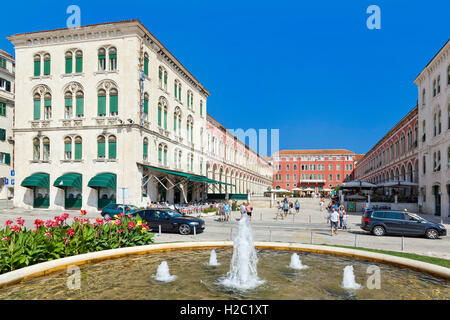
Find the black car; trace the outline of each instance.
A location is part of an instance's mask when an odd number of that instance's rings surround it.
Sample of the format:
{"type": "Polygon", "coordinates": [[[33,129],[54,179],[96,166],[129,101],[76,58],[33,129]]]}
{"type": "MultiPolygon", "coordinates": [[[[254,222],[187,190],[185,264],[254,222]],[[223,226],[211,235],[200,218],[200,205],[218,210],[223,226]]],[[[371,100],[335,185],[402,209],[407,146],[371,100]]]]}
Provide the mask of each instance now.
{"type": "Polygon", "coordinates": [[[161,226],[161,231],[170,232],[177,232],[183,235],[186,235],[194,232],[194,227],[197,234],[198,233],[204,231],[205,227],[205,222],[201,219],[193,217],[184,216],[178,212],[170,209],[145,209],[131,214],[134,216],[139,215],[142,219],[146,221],[148,226],[153,230],[159,230],[159,226],[161,226]]]}
{"type": "Polygon", "coordinates": [[[380,236],[387,234],[419,236],[425,236],[430,239],[435,239],[441,236],[445,236],[447,232],[444,226],[442,225],[430,222],[413,213],[398,211],[384,211],[367,210],[363,215],[361,221],[361,229],[368,231],[375,235],[380,236]]]}

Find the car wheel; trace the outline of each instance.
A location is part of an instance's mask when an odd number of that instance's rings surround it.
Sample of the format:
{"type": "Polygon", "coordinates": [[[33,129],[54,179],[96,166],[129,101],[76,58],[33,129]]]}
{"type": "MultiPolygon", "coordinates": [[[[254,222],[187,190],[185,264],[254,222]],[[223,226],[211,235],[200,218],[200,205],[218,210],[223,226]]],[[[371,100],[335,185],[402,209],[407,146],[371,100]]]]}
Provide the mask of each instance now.
{"type": "Polygon", "coordinates": [[[373,234],[377,236],[383,236],[385,233],[385,229],[381,226],[375,226],[372,231],[373,234]]]}
{"type": "Polygon", "coordinates": [[[183,235],[187,235],[190,234],[191,230],[190,226],[186,224],[183,224],[179,226],[179,233],[183,235]]]}
{"type": "Polygon", "coordinates": [[[437,230],[435,229],[428,229],[425,234],[428,239],[437,239],[439,236],[439,234],[437,230]]]}
{"type": "Polygon", "coordinates": [[[105,219],[110,219],[111,218],[109,214],[104,214],[103,217],[105,219]]]}

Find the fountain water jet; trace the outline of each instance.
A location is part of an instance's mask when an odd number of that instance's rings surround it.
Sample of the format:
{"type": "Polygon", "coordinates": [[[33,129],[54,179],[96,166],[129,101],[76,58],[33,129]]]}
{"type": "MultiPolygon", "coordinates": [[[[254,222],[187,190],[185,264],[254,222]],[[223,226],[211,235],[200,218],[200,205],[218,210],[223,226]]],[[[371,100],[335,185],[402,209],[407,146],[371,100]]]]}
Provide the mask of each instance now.
{"type": "Polygon", "coordinates": [[[238,221],[238,233],[234,240],[233,248],[233,256],[230,265],[230,269],[225,278],[220,281],[222,285],[240,290],[246,290],[255,288],[266,281],[258,278],[257,271],[257,256],[253,241],[253,235],[251,227],[246,214],[238,221]]]}
{"type": "Polygon", "coordinates": [[[361,287],[361,285],[357,283],[356,284],[355,277],[353,269],[353,266],[346,266],[344,269],[344,274],[343,278],[342,287],[345,289],[360,289],[361,287]]]}
{"type": "Polygon", "coordinates": [[[293,253],[291,257],[291,261],[289,267],[293,269],[300,270],[310,268],[307,266],[302,264],[297,253],[293,253]]]}
{"type": "Polygon", "coordinates": [[[152,277],[159,281],[164,282],[170,282],[176,279],[178,277],[175,275],[170,275],[168,265],[166,261],[164,261],[158,266],[157,270],[157,274],[156,275],[152,275],[152,277]]]}
{"type": "Polygon", "coordinates": [[[219,262],[218,264],[216,253],[214,249],[212,250],[211,251],[209,262],[207,265],[212,266],[219,266],[220,264],[219,262]]]}

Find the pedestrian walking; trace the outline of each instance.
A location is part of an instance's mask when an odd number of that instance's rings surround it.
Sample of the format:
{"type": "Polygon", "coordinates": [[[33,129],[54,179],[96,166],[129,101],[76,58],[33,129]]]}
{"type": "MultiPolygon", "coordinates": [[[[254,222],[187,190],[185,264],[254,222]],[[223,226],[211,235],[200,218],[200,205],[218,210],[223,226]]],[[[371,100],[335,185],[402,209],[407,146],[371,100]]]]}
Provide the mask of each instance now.
{"type": "Polygon", "coordinates": [[[339,217],[339,229],[342,229],[343,219],[343,212],[344,208],[341,206],[340,206],[338,211],[339,217]]]}
{"type": "Polygon", "coordinates": [[[333,236],[333,234],[337,235],[337,230],[338,226],[339,216],[338,212],[333,208],[331,213],[329,217],[329,219],[331,223],[331,236],[333,236]]]}
{"type": "Polygon", "coordinates": [[[292,214],[293,212],[293,203],[291,202],[289,202],[289,214],[292,214]]]}
{"type": "Polygon", "coordinates": [[[286,218],[287,217],[289,206],[288,202],[284,202],[283,208],[284,212],[284,217],[282,218],[283,220],[285,216],[286,218]]]}
{"type": "Polygon", "coordinates": [[[320,211],[323,211],[324,204],[324,200],[322,198],[320,201],[320,211]]]}
{"type": "Polygon", "coordinates": [[[277,202],[277,206],[276,217],[273,219],[278,220],[278,219],[279,214],[282,218],[282,213],[283,207],[281,203],[280,202],[280,201],[277,202]]]}
{"type": "Polygon", "coordinates": [[[228,203],[225,203],[224,206],[224,211],[225,221],[229,221],[230,213],[230,207],[228,203]]]}
{"type": "Polygon", "coordinates": [[[220,203],[219,206],[219,221],[225,221],[225,208],[223,204],[224,203],[220,203]]]}
{"type": "Polygon", "coordinates": [[[240,207],[241,219],[243,218],[246,213],[246,204],[247,203],[243,202],[240,207]]]}
{"type": "Polygon", "coordinates": [[[346,211],[344,210],[343,209],[342,224],[342,228],[343,230],[347,230],[347,222],[348,216],[346,211]]]}
{"type": "Polygon", "coordinates": [[[296,200],[295,205],[295,209],[297,214],[298,214],[300,209],[300,205],[298,200],[296,200]]]}
{"type": "Polygon", "coordinates": [[[253,208],[250,203],[251,202],[248,202],[246,208],[246,212],[249,220],[251,220],[251,219],[253,208]]]}

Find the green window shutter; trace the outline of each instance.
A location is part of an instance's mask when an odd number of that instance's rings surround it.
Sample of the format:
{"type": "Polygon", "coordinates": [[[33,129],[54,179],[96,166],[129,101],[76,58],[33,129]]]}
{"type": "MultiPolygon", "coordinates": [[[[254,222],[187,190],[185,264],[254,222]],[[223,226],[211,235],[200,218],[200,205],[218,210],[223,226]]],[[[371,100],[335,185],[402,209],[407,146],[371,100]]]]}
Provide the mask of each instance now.
{"type": "Polygon", "coordinates": [[[6,103],[0,102],[0,116],[6,116],[6,103]]]}
{"type": "Polygon", "coordinates": [[[6,68],[6,59],[1,57],[0,58],[0,67],[5,68],[6,68]]]}
{"type": "Polygon", "coordinates": [[[144,73],[147,77],[148,75],[148,71],[149,61],[148,59],[144,59],[144,73]]]}
{"type": "Polygon", "coordinates": [[[179,86],[178,91],[179,91],[178,98],[180,101],[182,96],[181,93],[181,86],[179,86]]]}
{"type": "Polygon", "coordinates": [[[5,87],[6,91],[11,92],[11,82],[6,80],[5,81],[6,85],[5,87]]]}
{"type": "Polygon", "coordinates": [[[52,60],[44,60],[44,75],[50,75],[50,61],[52,60]]]}
{"type": "Polygon", "coordinates": [[[174,95],[176,99],[177,97],[177,86],[178,85],[174,84],[174,95]]]}
{"type": "Polygon", "coordinates": [[[11,161],[10,160],[10,154],[8,153],[6,153],[4,154],[5,164],[8,164],[9,165],[11,161]]]}
{"type": "Polygon", "coordinates": [[[64,150],[66,152],[71,152],[72,150],[72,148],[71,143],[65,143],[64,150]]]}
{"type": "Polygon", "coordinates": [[[108,146],[109,148],[109,153],[108,155],[109,159],[116,159],[116,142],[109,142],[108,146]]]}
{"type": "Polygon", "coordinates": [[[83,70],[83,58],[81,57],[76,57],[76,73],[81,73],[83,70]]]}
{"type": "Polygon", "coordinates": [[[158,161],[161,162],[162,162],[162,149],[158,149],[158,161]]]}
{"type": "Polygon", "coordinates": [[[181,121],[179,118],[178,125],[179,132],[181,135],[181,121]]]}
{"type": "Polygon", "coordinates": [[[148,154],[148,145],[149,144],[145,143],[143,145],[143,152],[144,158],[147,158],[148,154]]]}
{"type": "Polygon", "coordinates": [[[34,120],[39,120],[40,118],[40,100],[34,100],[34,120]]]}
{"type": "Polygon", "coordinates": [[[84,114],[84,99],[83,97],[80,97],[76,98],[76,115],[79,116],[83,116],[84,114]]]}
{"type": "Polygon", "coordinates": [[[200,115],[202,115],[202,103],[200,103],[200,115]]]}
{"type": "Polygon", "coordinates": [[[163,71],[159,70],[159,79],[163,80],[162,79],[162,72],[163,71]]]}
{"type": "Polygon", "coordinates": [[[115,96],[110,96],[110,113],[114,112],[118,112],[118,97],[117,95],[115,96]]]}
{"type": "Polygon", "coordinates": [[[164,151],[164,162],[163,160],[164,165],[167,165],[167,151],[164,151]]]}
{"type": "Polygon", "coordinates": [[[158,108],[158,125],[161,126],[162,124],[162,112],[161,108],[158,108]]]}
{"type": "Polygon", "coordinates": [[[165,111],[164,114],[164,129],[167,130],[167,111],[165,111]]]}
{"type": "Polygon", "coordinates": [[[75,143],[75,160],[81,160],[82,158],[82,143],[75,143]]]}
{"type": "Polygon", "coordinates": [[[51,99],[45,99],[44,102],[44,106],[48,107],[51,106],[51,99]]]}
{"type": "Polygon", "coordinates": [[[41,69],[40,65],[40,61],[34,61],[34,76],[40,76],[40,69],[41,69]]]}
{"type": "Polygon", "coordinates": [[[114,59],[118,58],[117,57],[117,54],[110,54],[109,56],[111,60],[114,59]]]}
{"type": "Polygon", "coordinates": [[[148,103],[149,101],[145,99],[144,102],[144,113],[147,113],[148,115],[148,103]]]}
{"type": "Polygon", "coordinates": [[[175,115],[174,117],[173,120],[174,118],[173,127],[174,131],[176,132],[177,119],[175,115]]]}
{"type": "Polygon", "coordinates": [[[164,83],[166,87],[167,84],[167,76],[164,77],[164,83]]]}
{"type": "Polygon", "coordinates": [[[65,65],[65,73],[67,74],[71,74],[72,72],[72,58],[66,58],[65,65]]]}
{"type": "Polygon", "coordinates": [[[187,105],[189,108],[190,105],[190,101],[188,93],[187,95],[187,105]]]}
{"type": "Polygon", "coordinates": [[[72,106],[72,98],[65,98],[65,106],[72,106]]]}
{"type": "Polygon", "coordinates": [[[106,115],[106,96],[98,96],[98,115],[106,115]]]}
{"type": "Polygon", "coordinates": [[[191,139],[190,137],[191,140],[189,141],[193,142],[193,126],[191,126],[190,131],[191,139]]]}
{"type": "Polygon", "coordinates": [[[104,158],[105,156],[105,142],[98,142],[98,158],[104,158]]]}
{"type": "Polygon", "coordinates": [[[6,137],[6,131],[5,129],[1,129],[0,127],[0,139],[1,141],[5,141],[6,137]]]}

